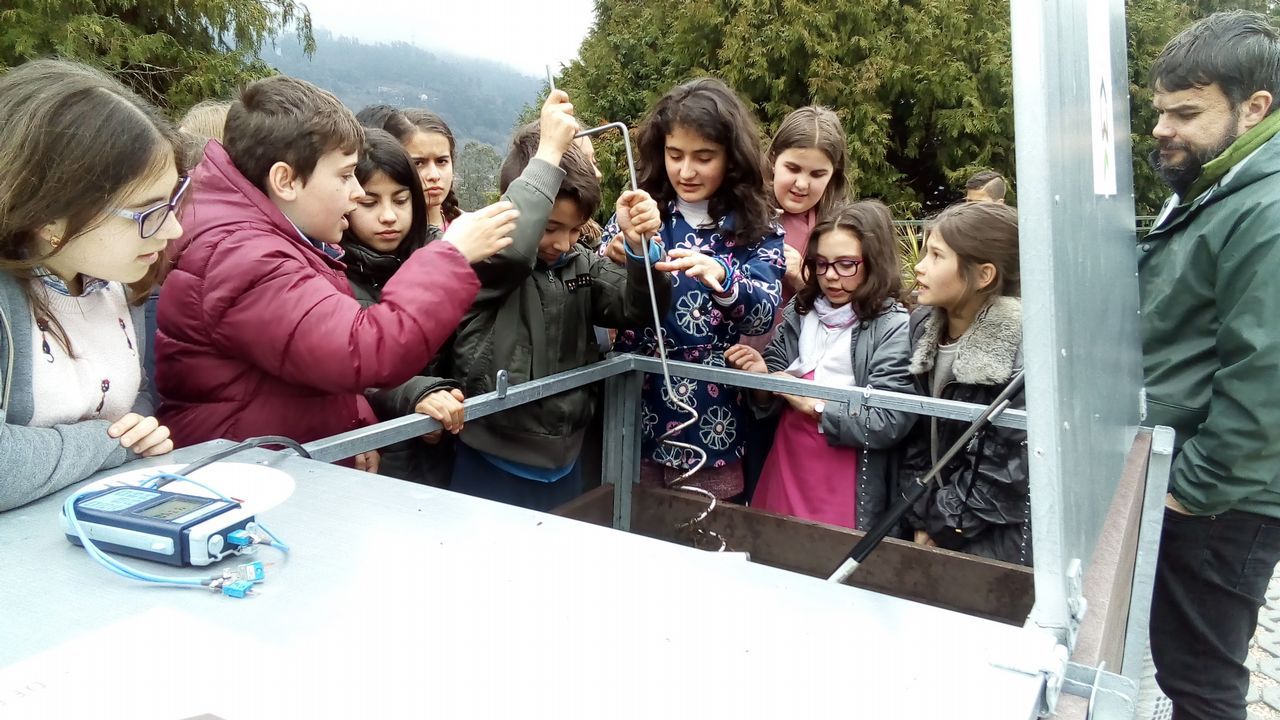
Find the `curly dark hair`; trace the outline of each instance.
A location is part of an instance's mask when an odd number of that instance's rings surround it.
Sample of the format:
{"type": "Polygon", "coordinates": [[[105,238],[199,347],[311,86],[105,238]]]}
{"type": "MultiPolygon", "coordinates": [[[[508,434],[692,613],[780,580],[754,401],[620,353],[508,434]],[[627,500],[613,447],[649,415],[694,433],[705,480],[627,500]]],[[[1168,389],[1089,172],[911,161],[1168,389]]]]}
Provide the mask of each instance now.
{"type": "Polygon", "coordinates": [[[822,294],[814,267],[819,241],[823,235],[838,229],[849,231],[857,237],[861,245],[862,262],[857,271],[863,276],[850,301],[858,318],[866,320],[876,317],[886,310],[886,300],[900,301],[903,293],[896,238],[889,209],[879,200],[863,200],[850,203],[838,204],[816,225],[809,238],[805,253],[803,270],[804,286],[797,292],[794,300],[796,312],[802,316],[811,311],[815,302],[822,294]]]}
{"type": "Polygon", "coordinates": [[[756,243],[772,232],[772,204],[766,189],[761,137],[758,125],[752,113],[737,95],[721,80],[704,76],[672,89],[657,102],[641,124],[637,136],[638,184],[658,202],[666,217],[666,207],[678,197],[668,178],[665,161],[665,140],[678,126],[694,132],[724,147],[726,155],[725,177],[710,200],[708,211],[711,217],[718,218],[732,213],[734,217],[734,234],[740,240],[756,243]]]}

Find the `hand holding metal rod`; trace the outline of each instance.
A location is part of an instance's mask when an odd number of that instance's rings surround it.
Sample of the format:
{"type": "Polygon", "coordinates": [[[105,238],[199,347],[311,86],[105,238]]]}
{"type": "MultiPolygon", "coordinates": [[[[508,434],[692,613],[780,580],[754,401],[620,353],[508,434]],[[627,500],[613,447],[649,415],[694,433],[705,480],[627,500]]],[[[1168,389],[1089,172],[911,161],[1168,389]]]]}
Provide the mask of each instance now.
{"type": "MultiPolygon", "coordinates": [[[[706,465],[707,453],[702,447],[673,439],[682,431],[698,422],[699,415],[696,409],[679,399],[674,390],[669,369],[661,314],[658,308],[648,247],[642,253],[645,267],[659,359],[661,363],[665,393],[669,403],[689,416],[687,420],[668,430],[657,439],[659,443],[681,450],[682,456],[695,458],[689,468],[671,483],[670,487],[703,496],[708,504],[699,515],[680,525],[678,529],[689,528],[698,537],[707,538],[717,545],[716,551],[727,550],[727,542],[718,533],[700,526],[715,508],[718,502],[714,494],[702,488],[686,484],[706,465]]],[[[583,130],[576,134],[575,138],[595,136],[611,129],[619,130],[623,136],[631,189],[639,190],[637,172],[630,140],[629,128],[623,122],[614,122],[599,127],[583,130]]],[[[548,81],[554,91],[554,83],[548,71],[548,81]]]]}
{"type": "Polygon", "coordinates": [[[853,575],[859,566],[898,523],[911,507],[927,490],[929,485],[971,438],[1010,406],[1012,398],[1023,389],[1024,381],[1024,371],[1018,371],[1005,388],[985,410],[977,417],[957,440],[923,477],[919,478],[904,492],[897,502],[866,534],[855,546],[842,564],[827,580],[834,582],[843,582],[853,575]]]}

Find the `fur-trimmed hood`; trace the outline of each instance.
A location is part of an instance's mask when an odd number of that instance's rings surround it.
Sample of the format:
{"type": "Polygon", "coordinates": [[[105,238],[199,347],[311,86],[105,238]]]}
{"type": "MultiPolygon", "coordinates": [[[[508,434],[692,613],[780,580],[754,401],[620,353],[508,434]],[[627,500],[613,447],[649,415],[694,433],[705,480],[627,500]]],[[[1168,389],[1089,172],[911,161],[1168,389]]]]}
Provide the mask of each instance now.
{"type": "MultiPolygon", "coordinates": [[[[952,371],[957,382],[969,385],[995,385],[1007,382],[1022,365],[1022,315],[1020,298],[1001,296],[993,299],[979,311],[973,323],[957,342],[955,359],[952,371]]],[[[945,323],[945,314],[941,309],[919,309],[925,318],[912,323],[912,343],[915,348],[911,359],[910,372],[916,375],[926,374],[933,369],[945,323]]]]}

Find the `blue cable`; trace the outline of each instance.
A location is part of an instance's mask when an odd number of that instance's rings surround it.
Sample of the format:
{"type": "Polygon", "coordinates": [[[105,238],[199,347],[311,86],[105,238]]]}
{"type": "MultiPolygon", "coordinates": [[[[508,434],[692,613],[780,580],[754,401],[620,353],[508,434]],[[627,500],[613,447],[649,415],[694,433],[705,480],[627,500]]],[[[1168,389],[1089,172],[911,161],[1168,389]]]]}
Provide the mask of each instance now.
{"type": "Polygon", "coordinates": [[[107,555],[97,547],[95,543],[89,539],[75,514],[75,500],[97,489],[89,491],[84,490],[74,493],[65,500],[63,509],[69,520],[70,525],[80,539],[89,555],[109,570],[125,577],[146,582],[187,587],[204,587],[216,577],[204,578],[170,577],[153,575],[129,566],[107,555]]]}

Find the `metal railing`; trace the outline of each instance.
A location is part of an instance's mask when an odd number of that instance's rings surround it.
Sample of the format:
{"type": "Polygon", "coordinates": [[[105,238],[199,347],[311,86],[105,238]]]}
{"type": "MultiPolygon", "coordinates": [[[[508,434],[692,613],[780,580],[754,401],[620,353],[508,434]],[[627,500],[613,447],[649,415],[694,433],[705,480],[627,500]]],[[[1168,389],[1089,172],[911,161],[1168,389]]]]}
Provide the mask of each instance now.
{"type": "MultiPolygon", "coordinates": [[[[802,380],[671,360],[672,374],[680,377],[720,383],[750,389],[785,393],[848,404],[847,413],[854,414],[865,406],[966,421],[974,420],[985,409],[981,405],[869,388],[827,385],[802,380]]],[[[634,373],[637,386],[634,399],[638,404],[638,374],[643,373],[659,374],[661,370],[658,358],[628,354],[615,354],[606,360],[579,368],[473,397],[464,401],[466,421],[474,420],[580,387],[634,373]]],[[[438,421],[424,415],[411,414],[303,445],[315,460],[332,462],[432,432],[442,427],[438,421]]],[[[996,426],[1026,429],[1026,413],[1022,410],[1008,410],[993,422],[996,426]]],[[[607,423],[610,407],[631,399],[609,391],[605,397],[607,423]]],[[[606,426],[606,437],[614,437],[606,426]]]]}
{"type": "MultiPolygon", "coordinates": [[[[1144,235],[1150,231],[1158,216],[1136,216],[1134,227],[1136,233],[1140,235],[1144,235]]],[[[896,229],[912,228],[918,231],[923,229],[928,221],[923,219],[903,219],[894,221],[894,225],[896,229]]]]}

